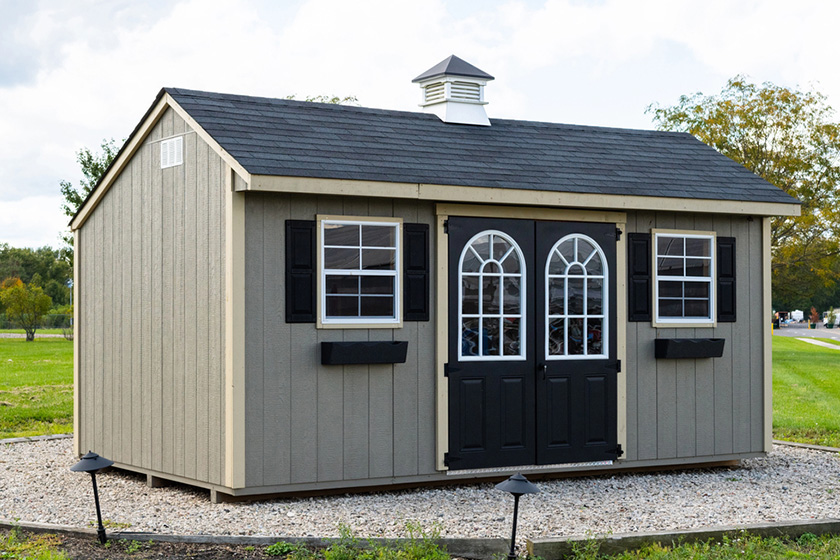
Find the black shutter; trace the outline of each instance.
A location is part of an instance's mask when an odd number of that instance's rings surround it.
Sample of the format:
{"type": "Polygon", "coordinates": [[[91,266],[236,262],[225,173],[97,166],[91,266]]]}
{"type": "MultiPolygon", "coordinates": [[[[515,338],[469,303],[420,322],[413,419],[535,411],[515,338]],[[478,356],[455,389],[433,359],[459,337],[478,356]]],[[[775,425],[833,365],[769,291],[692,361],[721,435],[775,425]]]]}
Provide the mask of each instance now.
{"type": "Polygon", "coordinates": [[[651,262],[651,235],[644,233],[629,233],[628,238],[628,274],[629,278],[628,287],[628,320],[634,322],[651,321],[651,292],[652,285],[651,262]]]}
{"type": "Polygon", "coordinates": [[[408,321],[429,321],[429,288],[430,284],[429,273],[430,250],[429,245],[429,224],[413,223],[404,223],[403,228],[404,241],[403,262],[403,320],[408,321]]]}
{"type": "Polygon", "coordinates": [[[736,278],[735,255],[735,237],[717,237],[717,322],[736,322],[736,278]]]}
{"type": "Polygon", "coordinates": [[[286,300],[285,304],[286,314],[286,323],[311,323],[316,321],[316,303],[315,296],[316,276],[315,221],[293,220],[286,220],[286,300]]]}

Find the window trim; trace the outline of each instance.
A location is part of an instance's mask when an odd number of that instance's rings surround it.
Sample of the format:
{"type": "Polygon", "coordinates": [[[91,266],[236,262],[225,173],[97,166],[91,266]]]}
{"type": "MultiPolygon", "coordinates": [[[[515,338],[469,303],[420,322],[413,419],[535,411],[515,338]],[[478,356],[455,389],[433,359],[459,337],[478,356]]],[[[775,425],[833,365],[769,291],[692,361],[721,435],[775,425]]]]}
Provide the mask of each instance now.
{"type": "Polygon", "coordinates": [[[342,329],[403,328],[403,299],[402,295],[403,283],[403,222],[402,218],[340,215],[316,215],[316,328],[325,329],[342,329]],[[352,225],[389,225],[394,227],[396,232],[395,245],[394,304],[395,316],[391,318],[371,318],[367,317],[329,318],[325,317],[326,307],[326,297],[325,282],[326,271],[324,264],[323,226],[327,223],[332,223],[352,225]]]}
{"type": "Polygon", "coordinates": [[[653,284],[652,288],[652,326],[659,328],[711,328],[717,326],[717,308],[716,277],[717,273],[716,252],[716,243],[717,233],[713,231],[658,229],[651,229],[651,253],[652,265],[651,275],[653,284]],[[684,276],[680,278],[701,281],[709,281],[709,319],[704,319],[695,317],[685,318],[660,318],[659,313],[659,279],[657,262],[658,256],[658,236],[679,237],[701,239],[708,239],[710,244],[710,273],[708,278],[684,276]]]}

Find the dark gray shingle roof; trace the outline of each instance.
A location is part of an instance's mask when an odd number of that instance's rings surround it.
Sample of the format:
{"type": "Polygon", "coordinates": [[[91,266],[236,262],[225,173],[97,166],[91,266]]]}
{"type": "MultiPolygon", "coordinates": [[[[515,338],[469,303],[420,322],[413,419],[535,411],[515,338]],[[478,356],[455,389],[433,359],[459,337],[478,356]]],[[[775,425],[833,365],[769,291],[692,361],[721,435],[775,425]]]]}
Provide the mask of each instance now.
{"type": "Polygon", "coordinates": [[[452,55],[415,78],[412,82],[417,82],[435,77],[447,75],[471,77],[489,80],[493,80],[494,77],[454,55],[452,55]]]}
{"type": "Polygon", "coordinates": [[[759,202],[798,203],[792,197],[686,133],[620,129],[498,119],[491,119],[492,127],[447,124],[430,114],[385,110],[167,88],[165,89],[201,126],[251,174],[523,189],[562,192],[759,202]]]}

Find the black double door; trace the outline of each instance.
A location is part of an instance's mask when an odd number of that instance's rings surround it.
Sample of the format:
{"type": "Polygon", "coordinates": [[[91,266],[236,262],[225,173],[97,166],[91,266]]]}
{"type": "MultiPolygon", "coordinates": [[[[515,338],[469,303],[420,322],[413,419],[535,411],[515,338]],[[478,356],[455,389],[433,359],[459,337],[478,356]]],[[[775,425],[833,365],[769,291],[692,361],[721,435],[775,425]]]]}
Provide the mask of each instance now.
{"type": "Polygon", "coordinates": [[[615,309],[615,272],[616,224],[452,217],[448,218],[449,318],[447,375],[449,392],[449,450],[446,461],[451,470],[473,469],[521,465],[544,465],[609,460],[617,457],[617,375],[615,309]]]}

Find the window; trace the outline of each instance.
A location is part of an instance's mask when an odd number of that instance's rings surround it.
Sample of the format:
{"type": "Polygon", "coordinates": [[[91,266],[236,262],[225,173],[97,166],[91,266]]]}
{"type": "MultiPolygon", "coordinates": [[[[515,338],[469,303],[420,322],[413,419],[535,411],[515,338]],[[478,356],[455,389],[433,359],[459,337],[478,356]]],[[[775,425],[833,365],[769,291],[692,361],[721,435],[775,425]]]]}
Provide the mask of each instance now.
{"type": "Polygon", "coordinates": [[[654,232],[655,318],[657,323],[713,324],[714,320],[713,314],[715,297],[713,281],[714,275],[714,261],[713,256],[714,234],[658,232],[654,232]]]}
{"type": "Polygon", "coordinates": [[[330,218],[321,218],[319,222],[320,298],[320,316],[322,324],[339,324],[343,325],[362,324],[400,324],[400,253],[400,220],[393,220],[330,218]]]}
{"type": "Polygon", "coordinates": [[[603,341],[607,339],[608,272],[606,268],[606,260],[600,247],[592,238],[581,234],[571,234],[558,241],[549,253],[546,266],[546,327],[545,353],[547,359],[576,359],[607,356],[603,341]]]}
{"type": "Polygon", "coordinates": [[[525,299],[523,260],[521,251],[515,241],[502,232],[490,230],[479,233],[467,243],[460,257],[460,267],[459,322],[461,326],[461,339],[460,358],[465,359],[498,360],[524,358],[523,330],[525,299]]]}

